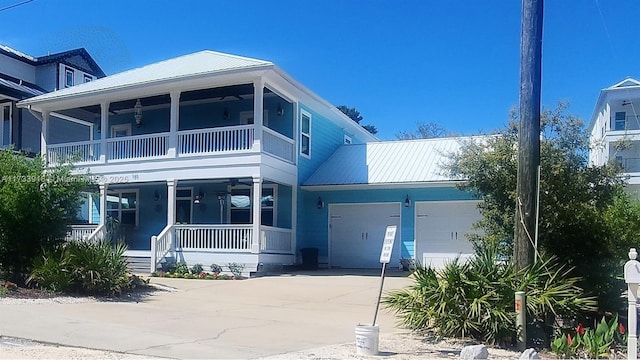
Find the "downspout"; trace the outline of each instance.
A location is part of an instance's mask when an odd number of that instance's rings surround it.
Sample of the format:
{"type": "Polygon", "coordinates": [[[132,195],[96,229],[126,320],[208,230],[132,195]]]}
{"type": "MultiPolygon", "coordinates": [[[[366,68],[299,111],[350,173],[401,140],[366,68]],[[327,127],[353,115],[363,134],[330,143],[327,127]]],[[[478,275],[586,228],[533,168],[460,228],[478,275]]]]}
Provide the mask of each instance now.
{"type": "Polygon", "coordinates": [[[40,113],[35,112],[32,108],[32,105],[28,105],[27,109],[35,118],[42,122],[43,121],[42,114],[40,113]]]}

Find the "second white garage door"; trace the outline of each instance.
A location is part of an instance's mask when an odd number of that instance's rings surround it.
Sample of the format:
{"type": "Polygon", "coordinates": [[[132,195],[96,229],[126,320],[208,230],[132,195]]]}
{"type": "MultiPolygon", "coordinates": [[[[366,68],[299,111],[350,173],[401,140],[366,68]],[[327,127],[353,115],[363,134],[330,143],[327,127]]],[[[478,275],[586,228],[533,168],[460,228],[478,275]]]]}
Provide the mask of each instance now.
{"type": "Polygon", "coordinates": [[[391,225],[398,226],[391,262],[388,266],[398,266],[400,255],[400,215],[401,207],[400,203],[379,203],[375,204],[332,204],[329,209],[330,223],[329,235],[330,263],[332,267],[353,268],[381,268],[379,260],[385,232],[386,226],[391,225]]]}
{"type": "Polygon", "coordinates": [[[454,201],[450,202],[416,202],[415,235],[415,258],[423,264],[441,268],[447,262],[458,256],[465,258],[473,255],[473,247],[466,237],[469,233],[474,232],[473,224],[482,218],[477,207],[478,201],[454,201]]]}

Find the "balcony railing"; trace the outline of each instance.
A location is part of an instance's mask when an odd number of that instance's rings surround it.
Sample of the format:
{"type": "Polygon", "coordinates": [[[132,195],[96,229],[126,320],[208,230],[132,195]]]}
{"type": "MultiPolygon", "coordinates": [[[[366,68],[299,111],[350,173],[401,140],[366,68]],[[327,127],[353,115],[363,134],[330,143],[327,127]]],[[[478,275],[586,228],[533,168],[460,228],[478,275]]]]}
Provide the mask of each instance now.
{"type": "Polygon", "coordinates": [[[611,131],[619,131],[636,130],[640,130],[640,116],[629,115],[622,119],[616,119],[615,116],[612,116],[610,121],[611,127],[611,131]]]}
{"type": "Polygon", "coordinates": [[[81,141],[83,142],[66,143],[62,144],[50,145],[47,148],[48,151],[47,156],[47,161],[50,163],[65,163],[69,162],[78,163],[89,163],[98,161],[100,157],[100,143],[97,141],[81,141]]]}
{"type": "Polygon", "coordinates": [[[73,240],[87,240],[90,236],[99,226],[98,224],[82,224],[78,225],[71,225],[66,235],[66,241],[73,240]]]}
{"type": "Polygon", "coordinates": [[[138,159],[158,157],[162,157],[167,155],[168,147],[169,133],[156,133],[150,134],[107,139],[107,148],[108,160],[120,160],[137,158],[138,159]]]}
{"type": "MultiPolygon", "coordinates": [[[[102,140],[97,140],[47,145],[47,160],[49,164],[58,164],[66,162],[71,162],[82,165],[102,163],[112,161],[119,161],[143,159],[159,159],[172,157],[170,141],[171,133],[165,132],[106,139],[106,154],[102,154],[101,150],[102,140]]],[[[251,152],[255,141],[253,125],[243,125],[180,131],[176,132],[177,140],[175,153],[176,157],[214,154],[251,152]]],[[[263,142],[262,151],[280,159],[291,163],[295,163],[295,141],[268,128],[263,128],[263,142]]]]}
{"type": "Polygon", "coordinates": [[[181,131],[178,132],[178,154],[203,154],[220,152],[241,151],[251,149],[254,139],[254,129],[252,125],[247,125],[243,126],[239,126],[181,131]]]}
{"type": "Polygon", "coordinates": [[[286,137],[268,128],[263,128],[263,151],[267,153],[277,157],[283,160],[293,163],[295,158],[295,144],[293,140],[286,137]]]}

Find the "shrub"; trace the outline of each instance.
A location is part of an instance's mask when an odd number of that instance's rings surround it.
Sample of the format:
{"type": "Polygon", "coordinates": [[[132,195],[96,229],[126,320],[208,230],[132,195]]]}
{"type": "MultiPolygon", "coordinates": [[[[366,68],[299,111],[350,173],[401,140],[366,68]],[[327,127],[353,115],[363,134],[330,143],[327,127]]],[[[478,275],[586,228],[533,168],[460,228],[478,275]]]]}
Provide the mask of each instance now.
{"type": "Polygon", "coordinates": [[[73,291],[89,294],[106,294],[110,295],[117,294],[132,287],[132,281],[123,255],[127,246],[121,243],[114,246],[106,242],[89,243],[80,241],[73,241],[64,244],[60,244],[52,249],[44,251],[42,256],[36,259],[33,264],[33,269],[28,279],[28,283],[33,283],[42,288],[54,291],[68,292],[73,291]]]}
{"type": "Polygon", "coordinates": [[[210,265],[210,269],[212,273],[217,274],[221,273],[222,271],[222,267],[219,265],[214,263],[210,265]]]}
{"type": "Polygon", "coordinates": [[[197,275],[203,272],[203,268],[202,264],[198,264],[197,262],[191,269],[191,273],[197,275]]]}
{"type": "Polygon", "coordinates": [[[242,277],[242,273],[245,267],[245,265],[243,264],[232,262],[234,263],[228,263],[228,267],[230,271],[236,278],[241,279],[242,277]]]}
{"type": "Polygon", "coordinates": [[[184,262],[179,262],[175,264],[175,270],[173,271],[174,273],[179,275],[182,276],[185,274],[191,273],[190,272],[190,271],[187,264],[184,262]]]}
{"type": "Polygon", "coordinates": [[[440,270],[427,267],[418,266],[413,274],[414,284],[407,289],[390,292],[383,299],[384,306],[394,311],[399,318],[401,324],[412,329],[426,329],[434,331],[438,335],[448,337],[469,337],[482,341],[504,344],[513,342],[516,334],[514,307],[514,293],[521,290],[527,292],[527,306],[528,318],[546,324],[545,330],[550,334],[554,314],[572,314],[581,309],[595,307],[595,300],[583,297],[583,291],[576,284],[579,279],[568,277],[568,269],[560,265],[552,258],[541,261],[533,267],[517,271],[511,264],[495,260],[499,249],[495,246],[476,249],[476,257],[463,264],[456,259],[440,270]]]}

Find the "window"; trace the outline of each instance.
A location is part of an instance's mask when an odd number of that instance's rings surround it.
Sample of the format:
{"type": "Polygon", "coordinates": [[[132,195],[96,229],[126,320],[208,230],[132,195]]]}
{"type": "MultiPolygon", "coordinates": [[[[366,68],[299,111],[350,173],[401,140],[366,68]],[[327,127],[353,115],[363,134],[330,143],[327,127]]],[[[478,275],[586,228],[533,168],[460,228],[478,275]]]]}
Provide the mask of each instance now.
{"type": "Polygon", "coordinates": [[[74,72],[72,69],[66,68],[65,69],[65,87],[70,87],[74,85],[74,72]]]}
{"type": "Polygon", "coordinates": [[[90,82],[94,79],[89,75],[85,74],[84,77],[84,83],[90,82]]]}
{"type": "Polygon", "coordinates": [[[119,191],[109,192],[107,196],[107,216],[120,221],[121,225],[126,225],[132,227],[138,226],[138,212],[137,201],[138,193],[134,190],[123,190],[119,191]]]}
{"type": "Polygon", "coordinates": [[[306,157],[310,158],[311,136],[311,115],[303,111],[302,110],[300,129],[300,154],[306,157]]]}
{"type": "Polygon", "coordinates": [[[350,136],[346,135],[344,135],[344,144],[350,145],[351,143],[352,145],[352,140],[350,136]]]}
{"type": "MultiPolygon", "coordinates": [[[[252,224],[252,196],[250,188],[232,188],[230,196],[230,222],[233,224],[252,224]]],[[[276,219],[276,200],[276,191],[274,186],[264,186],[262,190],[261,207],[261,225],[274,226],[276,219]]]]}
{"type": "Polygon", "coordinates": [[[192,188],[176,188],[176,218],[175,220],[177,224],[192,224],[192,209],[193,205],[192,192],[192,188]]]}
{"type": "Polygon", "coordinates": [[[622,156],[618,155],[615,156],[615,160],[623,169],[624,167],[624,161],[622,156]]]}
{"type": "Polygon", "coordinates": [[[620,130],[625,130],[626,124],[626,112],[616,112],[615,115],[615,120],[613,130],[619,131],[620,130]]]}

